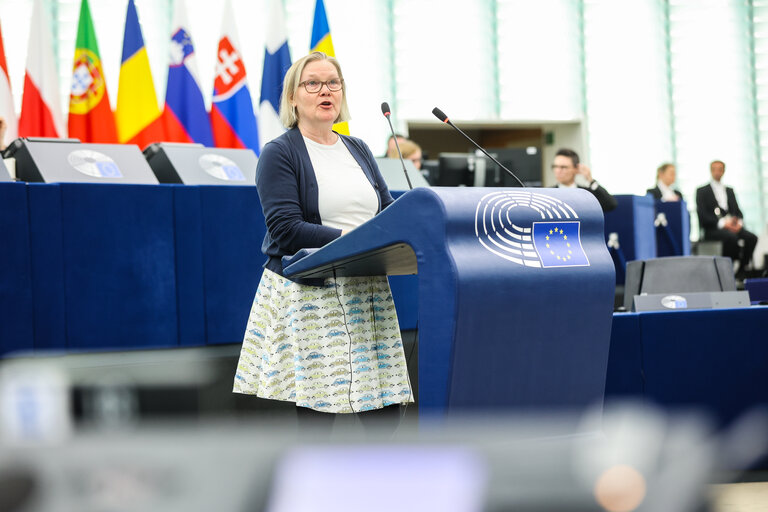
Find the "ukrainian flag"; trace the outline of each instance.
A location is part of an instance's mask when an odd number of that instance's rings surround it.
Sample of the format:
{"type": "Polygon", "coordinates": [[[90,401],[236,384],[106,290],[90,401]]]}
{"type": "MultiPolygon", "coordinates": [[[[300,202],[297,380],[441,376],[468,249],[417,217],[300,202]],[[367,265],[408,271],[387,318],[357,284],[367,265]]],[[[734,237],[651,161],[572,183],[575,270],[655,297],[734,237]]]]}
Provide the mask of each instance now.
{"type": "Polygon", "coordinates": [[[134,0],[129,0],[125,26],[121,67],[119,77],[117,102],[115,116],[119,142],[137,144],[142,149],[152,143],[162,141],[164,137],[161,111],[158,104],[147,54],[139,22],[134,0]]]}
{"type": "MultiPolygon", "coordinates": [[[[331,57],[335,57],[334,49],[329,26],[324,5],[323,0],[317,0],[316,2],[310,48],[310,53],[317,51],[322,52],[331,57]]],[[[345,122],[334,125],[334,130],[345,135],[349,135],[349,130],[348,123],[345,122]]]]}

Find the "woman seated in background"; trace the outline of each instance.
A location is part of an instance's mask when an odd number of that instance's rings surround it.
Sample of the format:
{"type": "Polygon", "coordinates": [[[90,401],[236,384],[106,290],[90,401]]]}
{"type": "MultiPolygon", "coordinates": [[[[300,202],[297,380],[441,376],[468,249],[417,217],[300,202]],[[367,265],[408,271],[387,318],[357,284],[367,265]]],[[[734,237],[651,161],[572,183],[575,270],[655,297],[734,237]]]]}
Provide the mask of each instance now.
{"type": "MultiPolygon", "coordinates": [[[[412,161],[416,169],[420,170],[422,166],[422,151],[420,146],[411,140],[398,140],[403,159],[412,161]]],[[[391,148],[388,149],[387,156],[389,158],[398,159],[399,157],[397,150],[393,143],[391,148]]]]}
{"type": "Polygon", "coordinates": [[[655,187],[647,190],[647,194],[651,194],[654,198],[664,202],[679,201],[683,198],[680,191],[672,188],[676,178],[676,169],[674,164],[668,163],[663,163],[657,170],[657,183],[655,187]]]}

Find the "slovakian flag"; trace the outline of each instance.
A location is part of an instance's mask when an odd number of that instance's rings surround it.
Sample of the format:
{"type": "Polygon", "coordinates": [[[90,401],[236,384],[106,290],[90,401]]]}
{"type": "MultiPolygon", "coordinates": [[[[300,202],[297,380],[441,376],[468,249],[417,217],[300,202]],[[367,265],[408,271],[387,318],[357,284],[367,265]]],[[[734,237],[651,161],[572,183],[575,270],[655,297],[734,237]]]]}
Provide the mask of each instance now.
{"type": "Polygon", "coordinates": [[[105,77],[101,61],[95,32],[87,0],[82,0],[74,56],[70,97],[68,130],[69,137],[76,138],[83,142],[114,143],[118,142],[114,115],[111,108],[106,86],[105,77]]]}
{"type": "Polygon", "coordinates": [[[213,137],[210,120],[200,88],[194,48],[186,16],[186,4],[181,0],[176,0],[170,43],[170,55],[164,112],[165,140],[175,142],[194,142],[213,147],[213,137]]]}
{"type": "Polygon", "coordinates": [[[164,140],[163,120],[158,104],[147,54],[139,22],[134,0],[128,0],[120,73],[119,77],[117,103],[115,115],[119,143],[137,144],[142,149],[152,143],[164,140]]]}
{"type": "MultiPolygon", "coordinates": [[[[322,52],[331,57],[335,57],[335,53],[331,36],[330,29],[323,0],[316,1],[310,46],[310,53],[317,51],[322,52]]],[[[349,135],[349,129],[347,121],[333,125],[333,129],[339,133],[349,135]]]]}
{"type": "Polygon", "coordinates": [[[18,137],[18,126],[11,89],[1,30],[0,31],[0,117],[4,118],[6,125],[6,130],[4,140],[0,140],[0,148],[4,147],[18,137]]]}
{"type": "Polygon", "coordinates": [[[248,148],[259,154],[259,138],[257,124],[247,80],[245,67],[241,55],[241,48],[237,34],[233,12],[230,0],[226,0],[222,25],[222,34],[218,45],[216,69],[211,110],[210,115],[215,145],[219,147],[248,148]]]}
{"type": "Polygon", "coordinates": [[[50,23],[46,12],[42,7],[41,0],[34,0],[30,32],[22,104],[18,130],[20,137],[65,137],[66,133],[59,96],[58,74],[56,70],[51,37],[50,23]]]}
{"type": "Polygon", "coordinates": [[[262,147],[268,142],[283,133],[285,129],[279,118],[279,108],[285,74],[291,65],[291,58],[287,40],[287,33],[284,20],[282,2],[278,0],[269,0],[268,7],[265,52],[261,88],[259,116],[259,133],[262,147]]]}

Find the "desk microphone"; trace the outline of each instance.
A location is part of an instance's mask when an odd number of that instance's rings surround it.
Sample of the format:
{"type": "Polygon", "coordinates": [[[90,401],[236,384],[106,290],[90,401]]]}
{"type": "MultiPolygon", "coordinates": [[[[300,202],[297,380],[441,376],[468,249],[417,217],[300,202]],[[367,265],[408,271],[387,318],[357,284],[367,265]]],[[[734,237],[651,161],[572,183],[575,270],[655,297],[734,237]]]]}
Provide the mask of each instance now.
{"type": "Polygon", "coordinates": [[[520,187],[526,187],[523,183],[513,172],[503,165],[495,158],[460,129],[452,123],[449,119],[439,108],[435,107],[431,112],[440,120],[449,125],[461,134],[483,153],[516,180],[520,187]]]}
{"type": "Polygon", "coordinates": [[[413,189],[412,185],[407,172],[403,157],[402,156],[398,141],[393,128],[390,118],[391,113],[390,108],[387,102],[382,102],[381,109],[383,114],[387,120],[392,134],[403,169],[410,191],[413,189]]]}

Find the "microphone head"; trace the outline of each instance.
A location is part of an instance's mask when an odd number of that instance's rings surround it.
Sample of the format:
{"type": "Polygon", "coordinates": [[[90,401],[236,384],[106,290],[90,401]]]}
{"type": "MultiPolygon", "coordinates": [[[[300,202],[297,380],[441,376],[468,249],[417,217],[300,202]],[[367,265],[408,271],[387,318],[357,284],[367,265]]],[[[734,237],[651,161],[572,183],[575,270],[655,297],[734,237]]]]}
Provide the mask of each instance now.
{"type": "Polygon", "coordinates": [[[385,116],[389,116],[391,114],[390,109],[390,108],[387,102],[383,102],[381,105],[381,108],[382,112],[385,116]]]}
{"type": "Polygon", "coordinates": [[[448,122],[448,118],[439,108],[435,107],[432,111],[433,115],[434,115],[440,120],[443,122],[448,122]]]}

